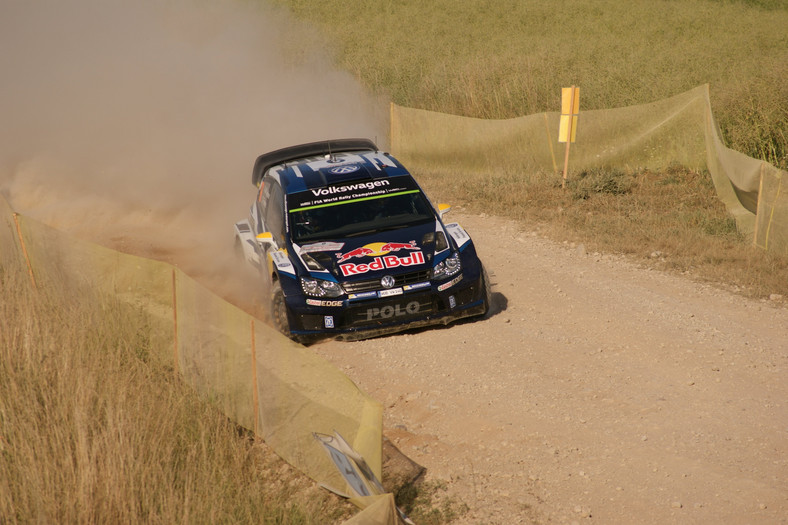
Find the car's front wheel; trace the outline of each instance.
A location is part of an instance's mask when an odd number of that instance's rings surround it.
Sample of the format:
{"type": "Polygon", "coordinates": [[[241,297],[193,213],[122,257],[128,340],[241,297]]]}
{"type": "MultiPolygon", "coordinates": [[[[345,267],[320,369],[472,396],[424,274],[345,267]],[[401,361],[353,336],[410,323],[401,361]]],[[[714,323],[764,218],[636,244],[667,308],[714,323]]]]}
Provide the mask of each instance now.
{"type": "Polygon", "coordinates": [[[275,328],[284,334],[290,336],[290,330],[284,294],[282,290],[281,285],[278,280],[274,281],[272,286],[271,307],[271,319],[275,328]]]}
{"type": "Polygon", "coordinates": [[[482,267],[483,291],[484,308],[484,312],[482,315],[485,317],[489,317],[491,314],[492,300],[492,288],[486,268],[482,267]]]}

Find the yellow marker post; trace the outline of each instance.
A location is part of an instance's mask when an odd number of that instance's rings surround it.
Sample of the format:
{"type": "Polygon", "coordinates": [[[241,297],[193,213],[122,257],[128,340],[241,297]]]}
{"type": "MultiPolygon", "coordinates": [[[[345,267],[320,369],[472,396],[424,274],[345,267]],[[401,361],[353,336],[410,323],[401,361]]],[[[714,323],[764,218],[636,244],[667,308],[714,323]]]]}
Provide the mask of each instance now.
{"type": "Polygon", "coordinates": [[[570,144],[576,140],[576,134],[579,110],[579,87],[572,86],[569,88],[562,88],[562,113],[560,117],[559,130],[559,142],[566,143],[562,188],[565,187],[567,178],[570,144]]]}

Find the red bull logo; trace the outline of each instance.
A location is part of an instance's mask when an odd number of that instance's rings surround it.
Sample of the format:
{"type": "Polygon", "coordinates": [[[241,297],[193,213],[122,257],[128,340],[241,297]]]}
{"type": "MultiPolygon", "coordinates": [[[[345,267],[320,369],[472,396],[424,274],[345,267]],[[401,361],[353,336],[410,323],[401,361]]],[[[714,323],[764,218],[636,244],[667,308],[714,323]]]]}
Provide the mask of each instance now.
{"type": "Polygon", "coordinates": [[[383,256],[391,252],[402,250],[419,250],[414,240],[406,243],[398,243],[394,242],[384,243],[371,243],[344,253],[337,253],[338,263],[341,263],[347,260],[358,257],[370,257],[383,256]]]}
{"type": "Polygon", "coordinates": [[[359,257],[363,257],[370,256],[374,255],[374,250],[364,247],[359,247],[343,254],[338,254],[338,262],[340,263],[352,258],[359,257]]]}
{"type": "Polygon", "coordinates": [[[415,243],[415,241],[412,241],[408,243],[387,243],[382,246],[381,249],[382,252],[388,252],[401,250],[405,249],[410,250],[417,250],[418,248],[415,243]]]}
{"type": "Polygon", "coordinates": [[[423,252],[417,251],[406,256],[388,255],[376,257],[369,263],[347,263],[339,265],[344,277],[361,274],[373,271],[424,264],[425,261],[423,252]]]}

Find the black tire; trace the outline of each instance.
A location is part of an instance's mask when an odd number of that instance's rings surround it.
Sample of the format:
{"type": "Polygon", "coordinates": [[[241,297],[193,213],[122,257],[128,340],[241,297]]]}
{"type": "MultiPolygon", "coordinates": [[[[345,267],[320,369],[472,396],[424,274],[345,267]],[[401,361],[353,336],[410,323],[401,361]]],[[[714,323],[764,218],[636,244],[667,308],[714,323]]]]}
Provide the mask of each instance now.
{"type": "Polygon", "coordinates": [[[492,288],[486,268],[482,264],[483,295],[484,305],[484,311],[482,315],[484,318],[491,316],[492,298],[492,288]]]}
{"type": "Polygon", "coordinates": [[[290,328],[287,316],[287,309],[283,292],[278,279],[272,283],[271,304],[271,320],[275,328],[284,334],[290,337],[290,328]]]}

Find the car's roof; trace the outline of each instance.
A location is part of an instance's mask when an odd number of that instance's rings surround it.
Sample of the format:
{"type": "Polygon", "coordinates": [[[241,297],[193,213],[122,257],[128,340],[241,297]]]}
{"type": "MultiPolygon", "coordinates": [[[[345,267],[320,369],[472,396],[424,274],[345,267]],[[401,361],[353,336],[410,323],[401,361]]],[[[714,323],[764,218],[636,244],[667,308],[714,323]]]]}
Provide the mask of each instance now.
{"type": "Polygon", "coordinates": [[[409,175],[408,171],[390,154],[379,151],[373,142],[363,139],[341,139],[300,145],[259,156],[255,169],[259,173],[256,184],[267,171],[278,179],[285,193],[294,193],[341,183],[356,181],[381,179],[396,176],[409,175]]]}

